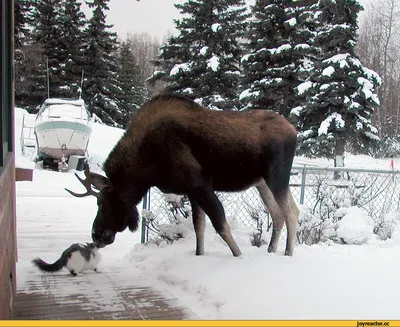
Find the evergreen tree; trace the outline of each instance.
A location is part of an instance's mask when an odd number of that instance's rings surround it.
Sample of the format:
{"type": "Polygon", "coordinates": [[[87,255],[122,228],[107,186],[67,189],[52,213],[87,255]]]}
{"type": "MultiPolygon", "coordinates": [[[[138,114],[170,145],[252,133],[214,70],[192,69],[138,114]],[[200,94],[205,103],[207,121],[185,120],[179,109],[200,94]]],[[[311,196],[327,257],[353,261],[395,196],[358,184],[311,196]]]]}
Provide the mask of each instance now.
{"type": "Polygon", "coordinates": [[[76,0],[62,0],[62,9],[60,14],[61,26],[61,45],[60,66],[59,68],[63,77],[62,81],[63,83],[60,92],[64,97],[78,98],[82,74],[84,67],[84,50],[86,46],[86,41],[83,30],[86,24],[85,16],[81,9],[81,3],[76,0]]]}
{"type": "Polygon", "coordinates": [[[185,17],[175,21],[179,35],[171,37],[161,49],[158,63],[161,67],[161,71],[156,72],[149,80],[154,81],[161,79],[165,81],[167,90],[190,96],[203,105],[215,109],[234,109],[238,108],[237,94],[241,76],[240,61],[242,54],[242,46],[241,42],[246,28],[247,11],[243,0],[189,0],[184,3],[175,5],[185,17]]]}
{"type": "Polygon", "coordinates": [[[85,31],[88,43],[85,52],[85,76],[82,96],[86,101],[91,112],[96,114],[103,122],[111,126],[122,126],[116,121],[123,121],[123,114],[119,109],[115,100],[118,98],[120,90],[117,85],[117,34],[108,30],[113,26],[106,24],[106,16],[105,12],[109,9],[108,4],[109,0],[93,0],[93,2],[87,2],[90,8],[93,8],[93,14],[85,31]]]}
{"type": "Polygon", "coordinates": [[[314,12],[317,0],[302,0],[298,1],[280,0],[257,0],[252,8],[254,18],[250,23],[248,39],[248,53],[242,59],[245,77],[244,82],[245,89],[240,96],[241,101],[248,107],[272,109],[287,117],[291,108],[298,100],[294,88],[304,81],[313,67],[317,51],[313,46],[313,40],[315,36],[316,23],[314,17],[314,12]]]}
{"type": "Polygon", "coordinates": [[[77,91],[79,86],[83,65],[83,51],[85,43],[82,30],[85,23],[84,15],[80,10],[80,3],[75,0],[41,0],[29,1],[19,0],[19,4],[16,8],[16,17],[18,17],[17,30],[18,40],[17,44],[21,44],[21,57],[21,62],[16,61],[16,104],[30,108],[35,107],[47,97],[72,97],[77,98],[79,95],[77,91]],[[26,22],[32,26],[32,34],[29,40],[25,38],[24,42],[20,41],[20,36],[29,31],[26,22]],[[28,12],[31,4],[32,10],[28,12]]]}
{"type": "Polygon", "coordinates": [[[297,88],[298,94],[304,97],[304,104],[293,109],[292,114],[296,119],[300,130],[299,139],[299,153],[309,156],[322,156],[335,159],[335,165],[343,166],[344,162],[343,157],[346,143],[354,150],[359,152],[367,149],[372,142],[378,139],[376,129],[371,122],[372,113],[379,102],[376,92],[376,87],[380,85],[380,79],[378,75],[361,64],[355,52],[355,46],[357,39],[357,15],[362,8],[356,0],[320,0],[317,15],[319,19],[319,26],[315,43],[321,50],[321,57],[309,79],[297,88]]]}
{"type": "Polygon", "coordinates": [[[123,42],[120,49],[118,68],[118,84],[121,91],[120,95],[116,101],[121,112],[121,116],[115,121],[126,129],[130,121],[132,114],[135,113],[146,99],[146,91],[144,85],[142,76],[140,75],[139,68],[136,62],[134,55],[127,42],[123,42]]]}
{"type": "Polygon", "coordinates": [[[37,73],[32,77],[37,88],[34,93],[39,93],[43,91],[43,86],[48,85],[48,90],[43,95],[44,99],[48,94],[52,97],[58,97],[62,96],[62,86],[64,86],[63,73],[60,67],[63,62],[62,22],[61,20],[62,0],[36,0],[34,3],[33,18],[34,21],[32,34],[33,42],[40,46],[41,53],[40,58],[40,65],[36,67],[37,73]],[[46,73],[48,74],[48,80],[47,82],[46,73]]]}
{"type": "Polygon", "coordinates": [[[14,15],[15,37],[14,43],[15,47],[15,50],[20,50],[26,42],[30,35],[29,30],[29,26],[28,26],[30,22],[29,17],[29,13],[31,8],[31,4],[30,0],[16,0],[14,4],[14,15]]]}
{"type": "Polygon", "coordinates": [[[15,97],[16,105],[22,107],[29,109],[32,109],[38,105],[38,100],[31,99],[32,94],[31,90],[33,86],[32,81],[29,77],[32,69],[37,64],[33,64],[32,61],[37,60],[37,55],[31,56],[34,49],[30,43],[30,27],[32,23],[30,13],[32,9],[32,0],[17,0],[14,5],[15,29],[15,43],[14,41],[15,49],[14,55],[15,63],[15,97]]]}

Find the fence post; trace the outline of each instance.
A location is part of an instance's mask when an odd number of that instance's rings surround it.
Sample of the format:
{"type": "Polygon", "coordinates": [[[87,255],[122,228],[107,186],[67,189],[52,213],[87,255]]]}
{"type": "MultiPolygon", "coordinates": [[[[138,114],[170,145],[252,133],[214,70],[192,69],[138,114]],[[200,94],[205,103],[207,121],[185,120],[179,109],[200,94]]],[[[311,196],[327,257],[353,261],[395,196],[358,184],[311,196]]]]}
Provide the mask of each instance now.
{"type": "MultiPolygon", "coordinates": [[[[143,216],[142,215],[141,234],[141,243],[143,244],[147,242],[148,240],[148,229],[145,223],[145,220],[143,216]]],[[[150,210],[150,188],[143,198],[143,204],[142,208],[146,210],[150,210]]]]}
{"type": "Polygon", "coordinates": [[[305,192],[306,176],[306,170],[305,166],[303,166],[302,173],[301,187],[300,194],[300,204],[303,205],[304,203],[305,192]]]}

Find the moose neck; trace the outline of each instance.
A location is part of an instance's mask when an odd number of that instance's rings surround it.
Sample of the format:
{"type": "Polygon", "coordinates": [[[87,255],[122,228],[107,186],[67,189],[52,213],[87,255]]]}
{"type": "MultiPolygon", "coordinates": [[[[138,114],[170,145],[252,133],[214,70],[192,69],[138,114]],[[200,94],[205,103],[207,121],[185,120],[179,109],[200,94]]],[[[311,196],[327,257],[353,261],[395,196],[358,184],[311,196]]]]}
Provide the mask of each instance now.
{"type": "Polygon", "coordinates": [[[104,164],[104,170],[114,189],[119,192],[121,197],[126,201],[132,202],[136,204],[140,202],[149,188],[149,185],[145,177],[140,173],[140,169],[135,156],[136,150],[130,146],[129,150],[125,141],[125,140],[126,134],[117,144],[111,152],[104,164]]]}

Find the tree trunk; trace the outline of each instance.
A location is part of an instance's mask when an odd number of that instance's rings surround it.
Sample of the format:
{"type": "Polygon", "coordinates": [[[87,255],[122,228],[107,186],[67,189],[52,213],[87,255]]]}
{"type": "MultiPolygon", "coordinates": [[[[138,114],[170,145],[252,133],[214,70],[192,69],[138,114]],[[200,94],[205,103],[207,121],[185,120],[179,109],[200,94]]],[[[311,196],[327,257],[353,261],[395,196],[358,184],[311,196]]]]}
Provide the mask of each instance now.
{"type": "MultiPolygon", "coordinates": [[[[338,135],[336,139],[335,150],[334,167],[344,167],[344,160],[345,144],[345,140],[344,136],[340,135],[338,135]]],[[[339,172],[335,172],[334,175],[334,179],[338,179],[343,175],[339,172]]]]}

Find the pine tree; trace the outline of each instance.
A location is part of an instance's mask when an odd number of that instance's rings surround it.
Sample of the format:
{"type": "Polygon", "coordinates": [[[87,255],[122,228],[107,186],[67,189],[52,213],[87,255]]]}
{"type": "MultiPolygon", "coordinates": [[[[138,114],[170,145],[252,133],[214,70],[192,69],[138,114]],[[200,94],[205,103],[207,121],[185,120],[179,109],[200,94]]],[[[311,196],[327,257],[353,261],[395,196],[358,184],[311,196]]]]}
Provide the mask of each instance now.
{"type": "Polygon", "coordinates": [[[216,109],[238,109],[237,93],[241,77],[240,60],[242,53],[242,46],[241,41],[245,31],[248,15],[244,0],[189,0],[184,3],[175,5],[185,17],[175,21],[179,35],[170,37],[167,44],[162,47],[158,62],[161,67],[161,71],[156,72],[149,80],[154,81],[161,79],[165,81],[167,90],[190,96],[206,107],[216,109]]]}
{"type": "Polygon", "coordinates": [[[117,85],[117,37],[116,33],[109,31],[112,26],[106,24],[106,16],[105,12],[109,9],[108,4],[109,0],[93,0],[93,2],[87,2],[90,8],[93,8],[93,14],[85,31],[88,44],[85,53],[85,75],[83,87],[83,97],[86,101],[91,112],[96,114],[103,122],[111,126],[122,126],[116,121],[122,121],[123,114],[119,109],[115,100],[118,98],[120,90],[117,85]]]}
{"type": "Polygon", "coordinates": [[[293,109],[292,114],[296,119],[300,130],[299,139],[299,154],[304,154],[308,156],[322,156],[335,159],[335,165],[343,166],[344,162],[343,156],[346,144],[354,151],[366,151],[369,145],[378,139],[376,129],[371,122],[371,117],[375,107],[380,104],[375,90],[380,84],[380,79],[378,75],[361,64],[355,52],[355,46],[357,39],[357,15],[362,8],[356,0],[320,0],[318,15],[320,24],[315,42],[321,50],[321,56],[309,80],[297,87],[298,94],[304,97],[306,103],[293,109]]]}
{"type": "Polygon", "coordinates": [[[244,83],[245,89],[240,96],[241,101],[248,107],[255,108],[264,108],[277,111],[287,117],[291,108],[298,100],[294,88],[306,79],[314,63],[316,50],[313,46],[316,26],[314,15],[316,0],[304,0],[295,2],[287,0],[257,0],[252,8],[254,18],[250,23],[247,48],[249,52],[242,59],[244,70],[244,83]]]}
{"type": "Polygon", "coordinates": [[[132,114],[135,113],[146,99],[146,90],[144,85],[142,76],[140,75],[139,68],[136,62],[134,55],[127,42],[123,42],[120,49],[118,68],[118,75],[117,80],[121,91],[117,101],[116,101],[121,112],[121,115],[116,122],[126,128],[130,121],[132,114]]]}

